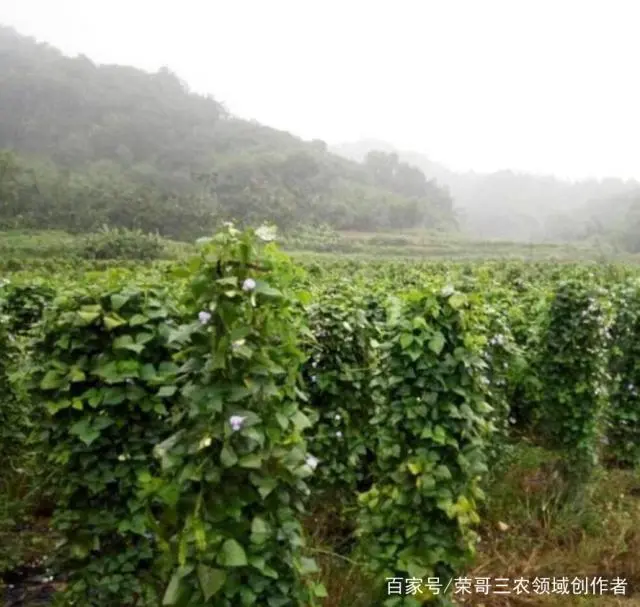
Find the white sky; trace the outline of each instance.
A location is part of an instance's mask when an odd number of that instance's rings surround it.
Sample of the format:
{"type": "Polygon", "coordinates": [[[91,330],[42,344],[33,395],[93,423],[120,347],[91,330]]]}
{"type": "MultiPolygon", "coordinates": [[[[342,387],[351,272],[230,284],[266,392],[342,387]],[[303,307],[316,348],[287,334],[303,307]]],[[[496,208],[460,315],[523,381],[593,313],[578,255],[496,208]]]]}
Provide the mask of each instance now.
{"type": "Polygon", "coordinates": [[[419,151],[456,169],[494,170],[509,168],[576,178],[592,176],[640,177],[640,72],[639,0],[109,0],[0,0],[0,22],[54,45],[67,54],[84,53],[96,62],[129,64],[152,71],[165,64],[198,91],[211,93],[234,113],[309,138],[317,137],[331,143],[367,138],[384,139],[402,149],[419,151]]]}

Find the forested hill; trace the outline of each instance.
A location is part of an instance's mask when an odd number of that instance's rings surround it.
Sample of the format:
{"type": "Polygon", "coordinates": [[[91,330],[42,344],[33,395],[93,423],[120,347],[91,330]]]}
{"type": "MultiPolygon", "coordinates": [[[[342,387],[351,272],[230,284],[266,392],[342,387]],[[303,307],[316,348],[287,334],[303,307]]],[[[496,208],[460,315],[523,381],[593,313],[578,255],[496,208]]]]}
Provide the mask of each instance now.
{"type": "Polygon", "coordinates": [[[398,160],[395,155],[375,154],[362,164],[330,153],[323,141],[304,142],[292,135],[234,117],[213,98],[196,95],[178,77],[165,68],[154,74],[124,66],[96,65],[86,57],[69,58],[53,48],[0,26],[0,150],[0,228],[58,228],[81,232],[94,230],[104,224],[156,231],[175,238],[189,239],[209,230],[216,222],[232,218],[242,222],[273,221],[285,229],[304,224],[325,223],[340,229],[367,230],[414,227],[455,229],[453,205],[448,192],[427,179],[420,170],[398,160]]]}

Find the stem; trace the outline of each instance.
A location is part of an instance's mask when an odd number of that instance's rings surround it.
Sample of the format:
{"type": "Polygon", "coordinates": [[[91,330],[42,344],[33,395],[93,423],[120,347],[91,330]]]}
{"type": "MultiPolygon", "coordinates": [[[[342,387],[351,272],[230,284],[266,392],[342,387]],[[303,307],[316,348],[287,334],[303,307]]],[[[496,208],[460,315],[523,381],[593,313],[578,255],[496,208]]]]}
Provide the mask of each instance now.
{"type": "Polygon", "coordinates": [[[364,566],[364,564],[360,563],[336,553],[331,551],[318,548],[308,548],[307,551],[323,554],[337,558],[345,561],[353,565],[360,566],[364,566]]]}

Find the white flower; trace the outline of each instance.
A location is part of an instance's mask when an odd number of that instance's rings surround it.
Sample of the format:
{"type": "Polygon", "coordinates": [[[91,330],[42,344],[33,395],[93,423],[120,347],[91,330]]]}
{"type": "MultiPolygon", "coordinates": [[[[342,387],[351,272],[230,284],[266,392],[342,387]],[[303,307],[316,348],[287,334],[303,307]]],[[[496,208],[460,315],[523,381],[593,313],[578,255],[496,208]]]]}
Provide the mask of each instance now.
{"type": "Polygon", "coordinates": [[[126,454],[122,454],[118,456],[118,460],[122,462],[127,460],[130,459],[130,456],[126,454]]]}
{"type": "Polygon", "coordinates": [[[199,449],[202,449],[210,446],[212,442],[212,440],[210,436],[206,436],[201,439],[201,440],[199,444],[199,449]]]}
{"type": "Polygon", "coordinates": [[[256,283],[254,279],[250,278],[246,278],[243,283],[242,288],[245,291],[251,291],[256,288],[256,283]]]}
{"type": "Polygon", "coordinates": [[[233,227],[233,223],[228,221],[224,221],[222,225],[226,228],[231,228],[233,227]]]}
{"type": "Polygon", "coordinates": [[[309,467],[313,470],[315,470],[318,464],[318,459],[312,455],[307,455],[305,462],[308,467],[309,467]]]}
{"type": "Polygon", "coordinates": [[[255,232],[256,236],[258,236],[262,241],[269,242],[275,240],[276,236],[276,230],[274,226],[260,226],[255,232]]]}
{"type": "Polygon", "coordinates": [[[247,340],[243,339],[239,339],[241,340],[237,340],[232,343],[232,348],[235,349],[245,344],[247,340]]]}
{"type": "Polygon", "coordinates": [[[514,417],[510,417],[509,420],[509,421],[511,424],[515,424],[516,423],[516,419],[514,417]]]}
{"type": "Polygon", "coordinates": [[[342,437],[342,433],[341,431],[337,431],[336,433],[336,437],[340,438],[342,437]]]}
{"type": "Polygon", "coordinates": [[[198,315],[199,320],[201,324],[205,325],[209,322],[211,318],[211,314],[209,312],[205,311],[201,311],[198,315]]]}
{"type": "Polygon", "coordinates": [[[236,431],[240,430],[244,423],[247,418],[243,416],[239,416],[235,415],[229,418],[229,422],[233,430],[236,431]]]}
{"type": "Polygon", "coordinates": [[[335,414],[335,415],[334,419],[336,420],[340,420],[341,418],[340,414],[335,414]]]}

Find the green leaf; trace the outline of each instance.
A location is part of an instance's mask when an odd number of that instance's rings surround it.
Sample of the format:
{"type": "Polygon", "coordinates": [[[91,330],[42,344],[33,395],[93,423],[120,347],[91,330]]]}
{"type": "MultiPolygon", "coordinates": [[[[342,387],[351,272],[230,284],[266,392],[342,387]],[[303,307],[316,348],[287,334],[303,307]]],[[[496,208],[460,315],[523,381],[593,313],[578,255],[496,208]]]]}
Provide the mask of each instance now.
{"type": "Polygon", "coordinates": [[[314,573],[318,573],[320,570],[315,560],[311,558],[305,557],[301,557],[300,562],[299,572],[303,575],[314,573]]]}
{"type": "Polygon", "coordinates": [[[411,463],[407,464],[407,466],[412,475],[418,475],[421,471],[422,468],[420,464],[411,462],[411,463]]]}
{"type": "Polygon", "coordinates": [[[170,397],[174,395],[178,388],[174,385],[170,385],[168,386],[162,386],[158,392],[158,396],[161,397],[170,397]]]}
{"type": "Polygon", "coordinates": [[[221,464],[225,467],[232,467],[238,462],[238,458],[234,452],[230,447],[224,446],[221,452],[220,458],[221,464]]]}
{"type": "Polygon", "coordinates": [[[449,305],[456,310],[463,306],[466,302],[466,298],[463,294],[457,293],[453,295],[448,299],[449,305]]]}
{"type": "Polygon", "coordinates": [[[251,532],[255,534],[266,534],[270,532],[270,528],[268,524],[265,520],[260,517],[256,516],[252,521],[251,532]]]}
{"type": "Polygon", "coordinates": [[[137,333],[135,337],[135,341],[138,345],[139,344],[143,345],[151,341],[154,337],[153,333],[145,332],[140,332],[142,333],[137,333]]]}
{"type": "Polygon", "coordinates": [[[282,295],[281,291],[270,286],[265,283],[258,281],[257,285],[255,289],[255,293],[262,295],[266,297],[281,297],[282,295]]]}
{"type": "Polygon", "coordinates": [[[68,376],[70,381],[73,383],[85,381],[86,377],[85,373],[77,367],[73,367],[70,371],[68,376]]]}
{"type": "Polygon", "coordinates": [[[62,378],[56,371],[50,370],[46,374],[40,383],[40,389],[45,390],[52,390],[57,388],[62,385],[62,378]]]}
{"type": "Polygon", "coordinates": [[[65,399],[60,401],[49,402],[45,405],[48,411],[51,415],[55,415],[59,411],[63,409],[68,408],[71,404],[70,400],[65,399]]]}
{"type": "Polygon", "coordinates": [[[124,306],[129,299],[129,296],[124,295],[120,294],[115,294],[111,296],[111,304],[113,309],[117,311],[124,306]]]}
{"type": "Polygon", "coordinates": [[[108,315],[104,317],[103,321],[107,329],[111,330],[125,324],[124,320],[116,315],[108,315]]]}
{"type": "Polygon", "coordinates": [[[259,495],[264,499],[275,489],[277,485],[277,481],[272,478],[261,478],[254,481],[254,485],[256,485],[259,495]]]}
{"type": "Polygon", "coordinates": [[[197,568],[197,575],[204,597],[205,601],[207,601],[221,589],[226,581],[227,575],[224,570],[213,568],[200,564],[197,568]]]}
{"type": "Polygon", "coordinates": [[[278,573],[272,568],[267,565],[264,557],[260,556],[254,556],[249,559],[250,565],[255,568],[259,571],[264,575],[273,579],[278,579],[279,577],[278,573]]]}
{"type": "Polygon", "coordinates": [[[168,606],[175,605],[178,600],[180,592],[180,586],[183,575],[181,569],[178,569],[173,575],[165,592],[163,599],[163,606],[168,606]]]}
{"type": "Polygon", "coordinates": [[[238,277],[236,276],[229,276],[216,280],[215,282],[223,286],[228,286],[237,287],[238,285],[238,277]]]}
{"type": "Polygon", "coordinates": [[[76,436],[89,447],[100,435],[100,432],[94,428],[91,427],[87,419],[84,419],[72,425],[69,431],[71,434],[76,436]]]}
{"type": "Polygon", "coordinates": [[[88,325],[94,321],[100,316],[101,312],[100,306],[84,306],[77,314],[81,322],[81,325],[84,326],[88,325]]]}
{"type": "Polygon", "coordinates": [[[133,338],[129,335],[124,335],[117,338],[113,341],[113,349],[124,349],[139,353],[145,348],[141,345],[134,343],[133,338]]]}
{"type": "Polygon", "coordinates": [[[139,326],[144,324],[148,322],[149,320],[150,319],[146,316],[141,314],[136,314],[130,318],[128,322],[129,326],[139,326]]]}
{"type": "Polygon", "coordinates": [[[413,342],[413,335],[405,333],[400,335],[400,342],[402,349],[407,349],[413,342]]]}
{"type": "Polygon", "coordinates": [[[193,324],[187,324],[182,326],[177,329],[172,329],[169,334],[168,341],[169,344],[175,343],[182,344],[186,343],[189,339],[192,334],[196,331],[199,325],[193,324]]]}
{"type": "Polygon", "coordinates": [[[224,558],[224,565],[228,567],[239,567],[246,566],[248,563],[246,554],[242,546],[234,539],[227,539],[222,546],[222,554],[224,558]]]}
{"type": "Polygon", "coordinates": [[[429,349],[436,354],[440,354],[444,347],[445,343],[445,339],[444,335],[440,332],[436,332],[430,340],[428,344],[429,349]]]}
{"type": "Polygon", "coordinates": [[[328,597],[328,594],[325,586],[321,583],[315,583],[313,586],[313,592],[316,597],[320,598],[324,598],[328,597]]]}
{"type": "Polygon", "coordinates": [[[311,427],[312,423],[309,419],[302,411],[298,410],[292,417],[291,419],[294,425],[297,429],[301,431],[307,428],[311,427]]]}
{"type": "Polygon", "coordinates": [[[140,378],[146,381],[150,381],[156,377],[156,371],[153,364],[147,363],[141,369],[140,374],[140,378]]]}
{"type": "Polygon", "coordinates": [[[254,454],[246,455],[239,459],[238,464],[240,467],[254,469],[259,469],[262,464],[262,457],[258,455],[254,454]]]}

